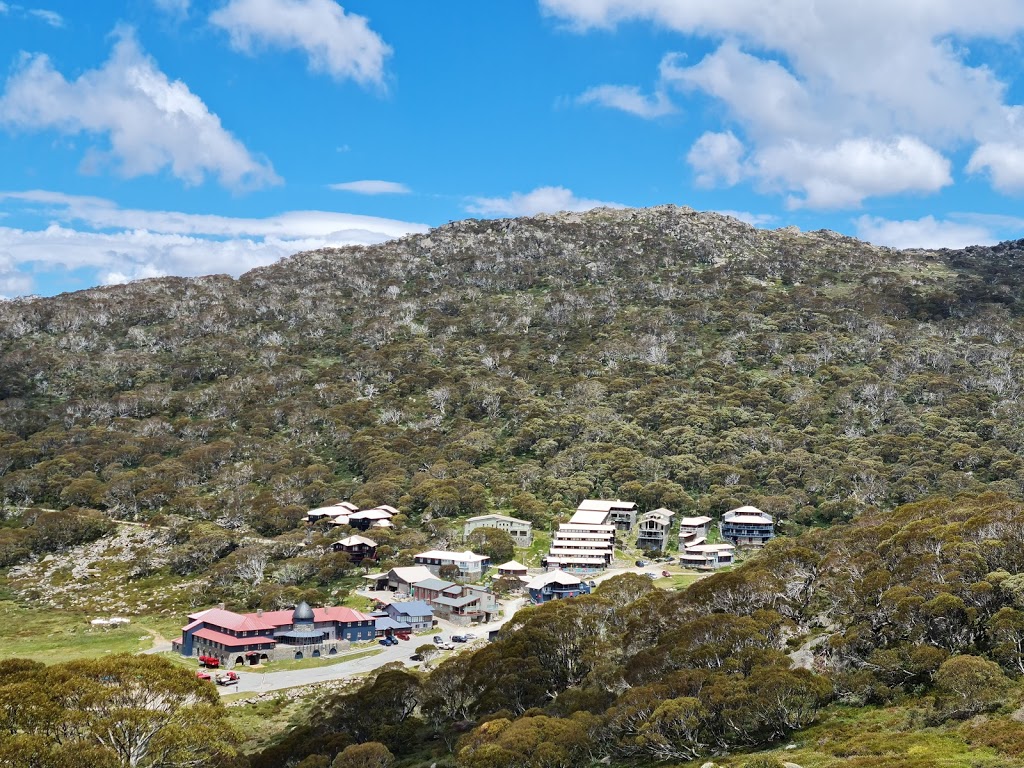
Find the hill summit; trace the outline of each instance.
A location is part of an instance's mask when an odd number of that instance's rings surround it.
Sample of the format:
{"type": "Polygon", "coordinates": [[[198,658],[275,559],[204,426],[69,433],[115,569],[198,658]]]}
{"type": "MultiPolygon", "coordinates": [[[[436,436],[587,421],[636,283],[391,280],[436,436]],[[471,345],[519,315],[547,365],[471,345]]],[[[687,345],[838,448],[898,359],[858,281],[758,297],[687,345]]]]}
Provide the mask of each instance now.
{"type": "Polygon", "coordinates": [[[1020,498],[1024,441],[1020,419],[1022,241],[956,251],[902,251],[872,246],[829,231],[761,230],[722,215],[665,206],[500,220],[465,220],[380,245],[306,252],[239,277],[162,278],[41,299],[18,299],[0,304],[0,481],[3,496],[15,504],[93,507],[127,520],[175,513],[274,534],[294,527],[306,508],[347,497],[362,505],[392,504],[411,514],[444,517],[502,508],[540,522],[571,508],[584,497],[631,498],[642,506],[717,513],[752,502],[792,527],[845,518],[866,507],[897,505],[933,492],[989,488],[1020,498]]]}

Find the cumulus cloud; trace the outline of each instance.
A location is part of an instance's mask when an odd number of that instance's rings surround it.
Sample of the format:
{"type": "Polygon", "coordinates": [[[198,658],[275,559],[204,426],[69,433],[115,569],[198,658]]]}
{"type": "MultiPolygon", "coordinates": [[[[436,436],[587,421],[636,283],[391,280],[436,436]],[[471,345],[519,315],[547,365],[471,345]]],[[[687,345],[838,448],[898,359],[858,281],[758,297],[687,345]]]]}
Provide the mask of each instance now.
{"type": "Polygon", "coordinates": [[[109,59],[101,68],[87,71],[71,82],[62,77],[45,54],[28,55],[8,81],[0,102],[0,124],[22,130],[53,130],[66,135],[86,134],[106,137],[110,149],[93,148],[84,159],[85,170],[94,170],[111,163],[126,178],[167,171],[190,184],[200,184],[208,174],[215,175],[221,184],[234,188],[255,187],[279,181],[268,162],[255,159],[240,141],[222,127],[220,119],[181,81],[171,81],[139,47],[131,32],[122,29],[109,59]]]}
{"type": "Polygon", "coordinates": [[[643,95],[637,86],[609,85],[601,85],[589,89],[575,99],[578,104],[587,105],[593,104],[623,111],[647,119],[652,119],[673,113],[677,110],[663,91],[658,91],[650,96],[643,95]]]}
{"type": "Polygon", "coordinates": [[[859,238],[877,245],[883,245],[899,248],[915,248],[934,249],[945,248],[958,249],[973,245],[989,245],[995,243],[997,239],[989,228],[979,224],[937,219],[931,215],[915,220],[892,220],[866,215],[855,219],[856,232],[859,238]]]}
{"type": "Polygon", "coordinates": [[[988,142],[981,145],[973,152],[966,169],[969,173],[987,173],[994,187],[1004,193],[1018,193],[1024,190],[1024,144],[1008,142],[988,142]]]}
{"type": "Polygon", "coordinates": [[[696,141],[687,154],[687,160],[696,173],[696,181],[699,186],[708,187],[716,186],[720,183],[730,186],[737,184],[744,175],[743,160],[745,148],[732,132],[706,132],[696,141]]]}
{"type": "Polygon", "coordinates": [[[41,190],[21,192],[0,192],[0,199],[23,215],[50,219],[50,225],[38,230],[0,226],[0,293],[4,293],[4,275],[22,281],[6,293],[27,292],[26,271],[96,269],[99,282],[117,282],[151,276],[226,273],[235,275],[300,251],[330,246],[368,245],[427,229],[425,225],[383,218],[324,211],[294,211],[263,218],[241,218],[122,208],[108,200],[41,190]]]}
{"type": "Polygon", "coordinates": [[[866,197],[889,195],[909,191],[925,193],[934,192],[952,183],[949,160],[916,138],[900,137],[890,141],[863,139],[844,140],[833,146],[824,148],[792,142],[765,147],[749,164],[751,174],[766,184],[788,191],[799,191],[786,199],[790,208],[838,209],[858,207],[866,197]]]}
{"type": "Polygon", "coordinates": [[[377,180],[359,180],[328,185],[330,189],[366,195],[397,194],[408,194],[412,191],[407,185],[397,182],[377,180]]]}
{"type": "MultiPolygon", "coordinates": [[[[972,63],[968,42],[1010,46],[1024,30],[1024,5],[1014,0],[989,0],[982,11],[968,3],[945,0],[927,3],[895,3],[890,0],[866,0],[856,4],[817,0],[779,0],[767,14],[758,0],[541,0],[542,10],[581,32],[641,19],[690,37],[709,39],[717,46],[694,64],[668,55],[658,71],[657,86],[688,97],[710,98],[724,117],[717,134],[730,130],[748,147],[748,178],[769,189],[802,190],[804,206],[858,205],[867,196],[933,190],[944,176],[938,158],[967,148],[974,152],[967,170],[985,173],[1000,192],[1024,189],[1024,150],[1020,135],[1024,108],[1007,102],[1008,86],[991,67],[972,63]],[[786,173],[787,183],[779,185],[779,175],[757,176],[761,168],[772,172],[774,159],[785,153],[790,145],[810,151],[813,162],[804,164],[813,175],[804,182],[786,173]],[[859,174],[838,159],[867,150],[872,168],[877,160],[892,161],[896,181],[880,185],[874,172],[859,174]]],[[[695,168],[699,177],[708,177],[707,168],[695,168]]]]}
{"type": "Polygon", "coordinates": [[[378,34],[371,30],[365,17],[348,13],[334,0],[231,0],[209,17],[211,22],[229,33],[231,44],[236,50],[249,53],[261,45],[305,52],[311,71],[325,73],[337,80],[351,79],[363,85],[383,83],[385,59],[392,53],[391,49],[378,34]]]}
{"type": "Polygon", "coordinates": [[[564,211],[580,212],[599,207],[622,208],[622,204],[578,197],[568,188],[547,186],[537,188],[525,194],[516,192],[507,197],[498,197],[494,198],[478,197],[472,198],[466,209],[470,213],[492,216],[506,216],[510,217],[534,215],[540,213],[554,213],[564,211]]]}

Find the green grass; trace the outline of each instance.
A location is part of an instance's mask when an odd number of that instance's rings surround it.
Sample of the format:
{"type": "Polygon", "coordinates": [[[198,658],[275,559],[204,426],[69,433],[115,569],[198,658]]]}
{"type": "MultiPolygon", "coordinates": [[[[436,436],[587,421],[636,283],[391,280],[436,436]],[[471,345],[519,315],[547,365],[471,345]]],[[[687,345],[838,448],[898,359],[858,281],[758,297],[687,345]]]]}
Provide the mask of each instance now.
{"type": "MultiPolygon", "coordinates": [[[[1007,717],[994,718],[988,723],[974,724],[952,723],[937,727],[925,727],[920,711],[907,708],[862,708],[834,706],[824,713],[819,724],[793,735],[790,741],[796,748],[782,748],[760,753],[807,768],[966,768],[1022,768],[1024,764],[1019,751],[1001,752],[991,747],[967,743],[973,728],[984,733],[997,728],[1022,727],[1007,717]]],[[[742,768],[755,755],[738,755],[727,758],[716,758],[716,765],[726,768],[742,768]]],[[[705,761],[698,761],[690,765],[699,766],[705,761]]]]}
{"type": "MultiPolygon", "coordinates": [[[[227,711],[229,721],[244,738],[240,749],[245,753],[251,753],[262,750],[273,743],[277,736],[289,728],[302,723],[309,702],[301,697],[291,697],[281,692],[276,696],[256,703],[229,707],[227,711]]],[[[222,697],[222,702],[234,698],[251,697],[252,694],[230,694],[222,697]]]]}
{"type": "Polygon", "coordinates": [[[306,658],[299,660],[289,659],[269,662],[254,670],[248,667],[249,671],[262,672],[273,672],[289,670],[297,670],[327,666],[346,661],[352,661],[357,659],[376,655],[383,652],[383,648],[370,648],[350,653],[316,658],[306,658]]]}
{"type": "Polygon", "coordinates": [[[10,600],[0,600],[0,659],[16,657],[27,658],[48,663],[98,657],[110,653],[135,653],[153,647],[152,631],[170,639],[177,637],[182,622],[160,617],[131,617],[132,623],[126,626],[107,628],[93,628],[89,622],[95,615],[62,611],[44,607],[27,607],[10,600]]]}
{"type": "Polygon", "coordinates": [[[534,529],[532,539],[531,546],[525,549],[521,548],[516,549],[515,558],[518,561],[529,567],[541,567],[541,558],[549,552],[551,540],[551,534],[547,532],[534,529]]]}
{"type": "Polygon", "coordinates": [[[347,595],[342,602],[342,605],[359,611],[366,612],[374,609],[374,600],[352,592],[347,595]]]}
{"type": "Polygon", "coordinates": [[[686,573],[675,573],[666,578],[660,578],[654,581],[655,586],[659,587],[666,590],[677,590],[684,589],[710,574],[686,573]]]}

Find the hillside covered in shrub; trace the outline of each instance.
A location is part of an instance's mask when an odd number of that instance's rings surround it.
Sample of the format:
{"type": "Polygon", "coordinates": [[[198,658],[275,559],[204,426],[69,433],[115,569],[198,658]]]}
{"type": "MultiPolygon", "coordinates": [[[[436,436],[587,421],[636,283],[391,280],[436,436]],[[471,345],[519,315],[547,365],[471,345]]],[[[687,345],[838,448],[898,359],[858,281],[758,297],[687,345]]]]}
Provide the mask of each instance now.
{"type": "Polygon", "coordinates": [[[0,494],[15,505],[93,508],[127,520],[172,513],[274,536],[292,528],[307,508],[347,497],[362,505],[393,504],[410,514],[443,517],[501,507],[541,523],[586,497],[625,497],[650,507],[717,513],[750,502],[779,517],[788,532],[945,492],[994,490],[1020,499],[1024,434],[1020,397],[1024,321],[1020,316],[1024,242],[961,251],[913,252],[881,249],[829,232],[761,231],[724,216],[670,206],[643,210],[606,210],[503,221],[464,221],[377,246],[305,253],[240,277],[164,278],[40,299],[0,302],[0,494]]]}

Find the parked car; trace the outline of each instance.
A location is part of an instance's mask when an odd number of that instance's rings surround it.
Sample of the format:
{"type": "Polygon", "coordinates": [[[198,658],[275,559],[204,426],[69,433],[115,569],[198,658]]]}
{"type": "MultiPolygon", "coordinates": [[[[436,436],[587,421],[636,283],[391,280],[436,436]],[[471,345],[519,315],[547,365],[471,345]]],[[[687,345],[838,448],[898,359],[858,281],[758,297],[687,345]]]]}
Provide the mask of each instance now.
{"type": "Polygon", "coordinates": [[[452,644],[445,642],[440,643],[436,644],[438,649],[443,650],[454,650],[454,646],[452,644]]]}
{"type": "Polygon", "coordinates": [[[398,639],[392,636],[388,636],[383,638],[379,641],[380,644],[385,646],[398,645],[398,639]]]}
{"type": "Polygon", "coordinates": [[[438,636],[434,636],[432,640],[435,644],[443,642],[443,637],[439,635],[438,636]]]}
{"type": "Polygon", "coordinates": [[[464,633],[463,637],[465,637],[467,641],[476,639],[477,637],[475,634],[471,633],[464,633]]]}
{"type": "Polygon", "coordinates": [[[647,563],[646,561],[637,559],[635,562],[635,566],[638,567],[646,567],[647,563]]]}
{"type": "Polygon", "coordinates": [[[239,681],[239,677],[238,674],[232,671],[222,672],[217,674],[214,679],[217,685],[226,686],[233,685],[237,685],[239,681]]]}
{"type": "Polygon", "coordinates": [[[394,636],[404,641],[409,641],[411,638],[410,632],[403,631],[401,632],[396,632],[394,636]]]}
{"type": "Polygon", "coordinates": [[[423,661],[423,656],[421,655],[423,654],[415,653],[414,654],[410,656],[410,660],[415,661],[423,661]]]}
{"type": "Polygon", "coordinates": [[[452,635],[450,640],[454,643],[463,643],[467,642],[467,638],[462,635],[452,635]]]}
{"type": "Polygon", "coordinates": [[[596,581],[592,580],[591,580],[587,582],[588,587],[594,590],[597,586],[596,581]]]}
{"type": "Polygon", "coordinates": [[[663,578],[667,578],[671,576],[670,572],[666,570],[661,571],[661,575],[663,578]]]}
{"type": "Polygon", "coordinates": [[[212,678],[211,673],[201,670],[196,672],[197,679],[202,680],[211,680],[212,678]]]}
{"type": "Polygon", "coordinates": [[[650,572],[645,572],[644,575],[650,579],[653,580],[658,579],[657,574],[650,572]]]}

